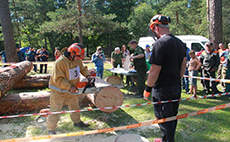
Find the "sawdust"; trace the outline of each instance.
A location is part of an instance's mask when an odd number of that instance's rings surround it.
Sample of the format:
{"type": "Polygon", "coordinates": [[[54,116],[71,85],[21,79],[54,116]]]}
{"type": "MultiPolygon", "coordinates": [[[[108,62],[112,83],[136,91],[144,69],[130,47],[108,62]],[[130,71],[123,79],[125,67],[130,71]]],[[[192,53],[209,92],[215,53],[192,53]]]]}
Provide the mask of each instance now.
{"type": "MultiPolygon", "coordinates": [[[[46,140],[32,141],[35,142],[114,142],[117,137],[122,138],[122,140],[120,141],[116,141],[117,142],[126,142],[127,138],[131,139],[135,139],[136,141],[132,140],[132,142],[148,142],[147,139],[143,138],[141,139],[137,137],[136,140],[133,135],[129,135],[132,134],[138,134],[144,136],[141,134],[152,132],[156,133],[160,132],[159,126],[157,125],[154,125],[150,126],[144,126],[139,128],[121,131],[108,133],[102,134],[91,135],[72,137],[67,137],[56,139],[46,140]],[[128,133],[128,136],[123,137],[124,133],[126,136],[128,133]]],[[[27,137],[37,135],[46,135],[46,123],[40,123],[39,125],[35,123],[22,122],[20,123],[4,123],[0,120],[0,139],[8,139],[18,137],[27,137]]],[[[99,120],[91,120],[91,125],[93,122],[97,129],[101,129],[105,127],[105,123],[99,120]]],[[[66,119],[60,119],[63,121],[66,119]]],[[[61,132],[56,132],[59,133],[61,132]]]]}

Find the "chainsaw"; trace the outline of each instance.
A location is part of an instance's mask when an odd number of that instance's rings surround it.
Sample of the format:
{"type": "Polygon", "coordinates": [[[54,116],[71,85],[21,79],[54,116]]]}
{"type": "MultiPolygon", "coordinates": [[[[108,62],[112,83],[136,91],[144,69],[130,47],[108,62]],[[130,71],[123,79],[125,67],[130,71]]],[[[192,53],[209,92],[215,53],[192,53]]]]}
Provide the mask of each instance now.
{"type": "Polygon", "coordinates": [[[97,79],[93,78],[88,78],[88,81],[79,82],[76,84],[76,88],[78,89],[82,89],[83,87],[83,91],[81,92],[82,94],[86,92],[85,91],[89,88],[97,87],[95,85],[95,80],[97,79]]]}

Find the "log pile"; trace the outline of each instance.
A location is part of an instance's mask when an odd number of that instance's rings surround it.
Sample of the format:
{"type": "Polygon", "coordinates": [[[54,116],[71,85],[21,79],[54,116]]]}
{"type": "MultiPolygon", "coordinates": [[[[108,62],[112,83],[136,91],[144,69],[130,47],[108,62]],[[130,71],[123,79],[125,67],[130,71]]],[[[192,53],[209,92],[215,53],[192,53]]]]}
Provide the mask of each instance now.
{"type": "MultiPolygon", "coordinates": [[[[40,75],[26,76],[27,73],[31,71],[33,65],[30,62],[26,61],[17,64],[13,66],[4,68],[0,71],[0,88],[1,94],[4,94],[4,97],[0,98],[0,115],[20,113],[35,111],[45,108],[49,107],[49,102],[50,92],[44,91],[46,92],[32,92],[10,93],[6,94],[8,90],[13,89],[23,89],[30,88],[28,89],[41,88],[47,88],[50,76],[51,75],[40,75]]],[[[115,107],[122,105],[123,101],[123,95],[119,88],[117,88],[116,84],[119,84],[119,79],[117,78],[111,80],[115,80],[115,86],[99,78],[96,78],[95,85],[96,87],[92,88],[88,88],[84,94],[79,95],[79,100],[80,106],[86,107],[87,106],[91,106],[101,108],[108,107],[112,107],[112,109],[100,109],[102,111],[110,113],[115,111],[119,108],[115,107]]],[[[82,82],[87,81],[83,79],[82,82]]]]}
{"type": "Polygon", "coordinates": [[[8,67],[6,67],[0,70],[0,98],[4,96],[8,90],[9,91],[18,81],[22,80],[22,79],[26,74],[30,72],[33,66],[34,65],[30,62],[26,61],[22,62],[19,63],[15,64],[14,64],[8,67]]]}

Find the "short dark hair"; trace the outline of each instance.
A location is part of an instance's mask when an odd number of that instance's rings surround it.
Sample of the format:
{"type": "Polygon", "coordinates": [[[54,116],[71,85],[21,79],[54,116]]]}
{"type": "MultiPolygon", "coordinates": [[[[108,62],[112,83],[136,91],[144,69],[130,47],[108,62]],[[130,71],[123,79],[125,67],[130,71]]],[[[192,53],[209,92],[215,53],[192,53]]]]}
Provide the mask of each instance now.
{"type": "Polygon", "coordinates": [[[193,50],[192,49],[189,53],[189,55],[194,54],[195,56],[195,51],[193,50]]]}
{"type": "Polygon", "coordinates": [[[137,44],[139,43],[135,40],[132,40],[128,43],[131,44],[137,44]]]}

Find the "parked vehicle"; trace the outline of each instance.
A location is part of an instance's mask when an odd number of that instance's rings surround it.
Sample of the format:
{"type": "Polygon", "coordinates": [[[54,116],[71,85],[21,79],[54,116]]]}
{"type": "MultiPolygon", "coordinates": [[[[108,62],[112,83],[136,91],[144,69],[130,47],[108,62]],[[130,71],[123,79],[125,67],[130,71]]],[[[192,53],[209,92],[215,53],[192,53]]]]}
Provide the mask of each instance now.
{"type": "Polygon", "coordinates": [[[208,40],[210,39],[208,39],[205,37],[197,35],[177,35],[179,36],[175,36],[184,42],[188,48],[195,51],[196,52],[200,52],[204,50],[205,50],[205,43],[210,41],[208,40]]]}
{"type": "Polygon", "coordinates": [[[138,40],[138,45],[144,49],[146,48],[146,45],[149,45],[151,50],[152,48],[152,44],[156,41],[152,38],[154,37],[140,37],[139,42],[138,40]]]}
{"type": "MultiPolygon", "coordinates": [[[[205,43],[210,41],[205,37],[198,35],[177,35],[176,37],[183,41],[190,50],[194,50],[199,57],[199,55],[203,50],[205,50],[205,43]]],[[[145,49],[146,45],[149,44],[152,49],[152,45],[155,41],[153,37],[141,37],[139,40],[138,45],[144,49],[145,49]]]]}

